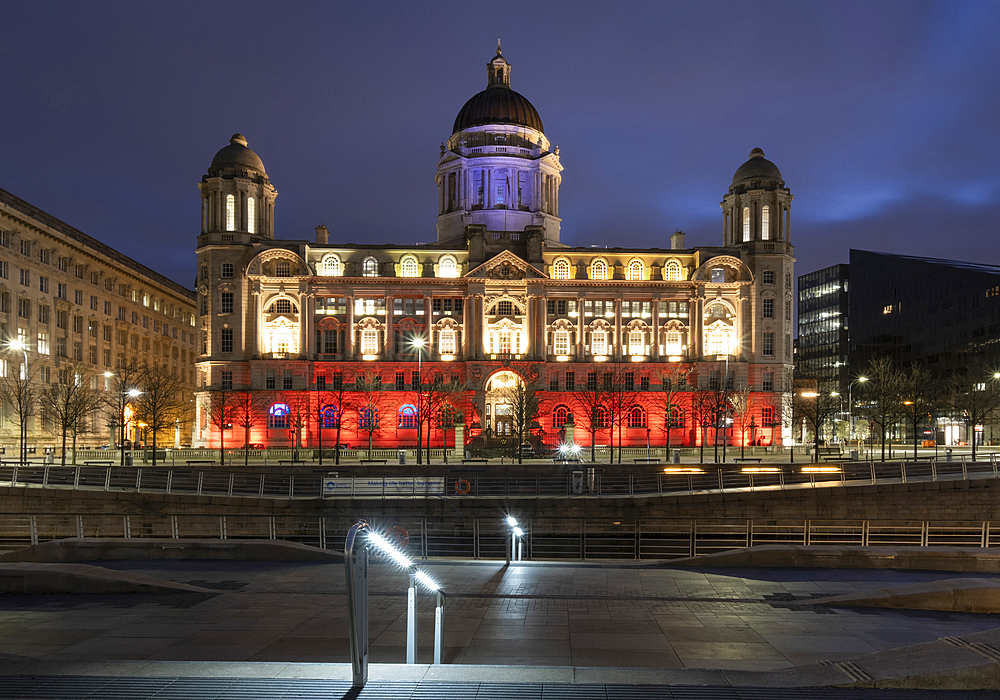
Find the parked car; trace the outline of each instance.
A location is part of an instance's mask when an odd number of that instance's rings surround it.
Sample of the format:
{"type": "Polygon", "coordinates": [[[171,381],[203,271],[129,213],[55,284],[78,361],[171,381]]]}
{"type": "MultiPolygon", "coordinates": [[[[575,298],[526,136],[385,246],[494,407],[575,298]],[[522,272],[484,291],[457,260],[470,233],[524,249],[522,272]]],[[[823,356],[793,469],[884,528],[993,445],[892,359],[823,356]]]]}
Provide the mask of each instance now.
{"type": "Polygon", "coordinates": [[[263,443],[248,443],[243,449],[256,450],[262,450],[267,449],[263,443]]]}

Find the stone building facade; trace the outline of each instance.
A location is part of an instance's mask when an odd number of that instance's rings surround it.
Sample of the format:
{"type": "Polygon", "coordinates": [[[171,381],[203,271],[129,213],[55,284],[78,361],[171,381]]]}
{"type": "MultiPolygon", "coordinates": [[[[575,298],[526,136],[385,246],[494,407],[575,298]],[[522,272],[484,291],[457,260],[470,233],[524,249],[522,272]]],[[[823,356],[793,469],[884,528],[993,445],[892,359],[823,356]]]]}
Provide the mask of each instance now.
{"type": "MultiPolygon", "coordinates": [[[[510,434],[509,409],[497,388],[519,380],[528,366],[538,377],[544,400],[533,432],[545,442],[557,442],[568,413],[580,414],[579,395],[613,373],[630,394],[621,427],[621,443],[637,445],[672,443],[695,444],[707,437],[695,424],[693,404],[699,390],[748,388],[756,394],[755,437],[727,429],[721,440],[781,444],[791,434],[785,411],[792,387],[793,249],[790,240],[790,194],[777,167],[757,148],[737,170],[723,198],[722,245],[685,248],[685,233],[674,232],[662,248],[568,246],[562,242],[559,200],[563,168],[533,105],[510,87],[511,66],[499,51],[487,65],[487,87],[463,105],[437,162],[438,212],[435,241],[417,246],[340,243],[341,233],[320,226],[311,240],[275,239],[275,191],[259,158],[239,133],[217,154],[202,181],[202,229],[197,246],[200,348],[195,445],[218,445],[219,434],[210,417],[208,387],[249,387],[272,392],[272,403],[253,427],[252,441],[272,445],[331,443],[319,427],[343,418],[343,443],[364,443],[355,401],[330,392],[364,372],[378,374],[384,391],[376,445],[415,445],[418,365],[425,383],[438,378],[460,384],[467,438],[481,430],[497,437],[510,434]],[[666,375],[683,387],[669,427],[661,389],[666,375]],[[289,404],[306,400],[310,420],[289,423],[289,404]]],[[[432,444],[454,444],[452,432],[432,427],[432,444]]],[[[597,430],[593,440],[604,445],[612,439],[609,427],[597,430]]],[[[576,443],[589,444],[587,431],[577,431],[576,443]]]]}
{"type": "MultiPolygon", "coordinates": [[[[20,340],[33,375],[41,385],[65,380],[68,368],[80,366],[95,388],[106,390],[113,384],[103,373],[112,373],[126,361],[135,360],[172,371],[185,380],[189,401],[195,380],[196,338],[194,293],[6,191],[0,189],[0,331],[4,344],[0,357],[0,377],[17,370],[22,365],[22,350],[11,349],[9,341],[20,340]]],[[[100,411],[93,414],[87,431],[79,436],[79,445],[103,445],[114,441],[112,419],[100,411]]],[[[49,446],[57,444],[55,424],[37,409],[27,425],[29,445],[49,446]]],[[[19,427],[8,404],[0,412],[0,442],[6,447],[19,442],[19,427]]],[[[192,428],[190,417],[169,436],[160,435],[160,444],[189,443],[192,428]]]]}

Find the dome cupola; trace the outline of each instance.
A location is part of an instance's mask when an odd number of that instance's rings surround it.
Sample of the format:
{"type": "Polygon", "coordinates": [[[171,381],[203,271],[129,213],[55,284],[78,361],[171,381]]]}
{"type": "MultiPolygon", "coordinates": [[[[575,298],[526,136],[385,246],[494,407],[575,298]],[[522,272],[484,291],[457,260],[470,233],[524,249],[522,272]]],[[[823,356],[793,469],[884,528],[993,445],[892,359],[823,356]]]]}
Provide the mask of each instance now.
{"type": "Polygon", "coordinates": [[[784,188],[784,182],[777,166],[772,162],[765,158],[763,150],[755,147],[749,154],[749,159],[737,169],[733,177],[731,188],[738,187],[743,190],[756,189],[774,190],[784,188]]]}
{"type": "Polygon", "coordinates": [[[244,135],[236,133],[232,136],[229,145],[221,149],[215,156],[208,171],[209,176],[220,176],[237,174],[243,172],[266,175],[264,166],[258,155],[248,147],[248,143],[244,135]]]}
{"type": "Polygon", "coordinates": [[[510,88],[510,76],[511,64],[502,56],[500,44],[498,40],[497,53],[487,65],[488,73],[488,84],[486,89],[470,98],[461,109],[454,123],[453,134],[471,127],[498,124],[524,126],[540,132],[544,131],[542,123],[537,111],[527,99],[510,88]]]}

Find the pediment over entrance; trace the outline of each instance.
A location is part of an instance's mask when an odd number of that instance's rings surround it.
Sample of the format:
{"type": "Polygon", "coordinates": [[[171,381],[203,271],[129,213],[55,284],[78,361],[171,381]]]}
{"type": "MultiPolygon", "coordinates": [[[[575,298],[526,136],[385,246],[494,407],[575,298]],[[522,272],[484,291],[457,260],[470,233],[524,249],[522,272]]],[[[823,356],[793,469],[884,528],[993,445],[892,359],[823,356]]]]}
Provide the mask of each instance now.
{"type": "Polygon", "coordinates": [[[507,280],[518,280],[530,278],[546,278],[545,274],[510,251],[505,250],[477,267],[466,274],[465,278],[473,278],[507,280]]]}

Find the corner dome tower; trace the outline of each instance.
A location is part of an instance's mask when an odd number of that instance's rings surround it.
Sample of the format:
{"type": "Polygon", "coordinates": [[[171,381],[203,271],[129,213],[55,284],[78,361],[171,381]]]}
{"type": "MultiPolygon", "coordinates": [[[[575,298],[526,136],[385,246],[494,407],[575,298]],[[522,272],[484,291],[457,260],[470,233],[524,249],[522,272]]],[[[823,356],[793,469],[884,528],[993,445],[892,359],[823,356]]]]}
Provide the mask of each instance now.
{"type": "MultiPolygon", "coordinates": [[[[552,149],[544,133],[542,121],[532,103],[510,88],[511,65],[503,55],[499,41],[496,54],[487,64],[487,87],[469,99],[460,110],[446,144],[442,144],[436,179],[439,193],[438,241],[455,241],[466,235],[470,226],[494,232],[541,234],[546,242],[558,243],[560,222],[558,204],[562,168],[558,148],[552,149]]],[[[491,237],[491,240],[525,240],[527,235],[491,237]]]]}
{"type": "Polygon", "coordinates": [[[780,241],[789,242],[790,216],[790,205],[793,198],[777,166],[765,157],[763,149],[755,148],[750,152],[748,160],[737,169],[721,205],[724,212],[724,245],[744,245],[759,241],[780,241]]]}
{"type": "Polygon", "coordinates": [[[233,243],[253,243],[265,238],[273,238],[274,203],[277,193],[268,178],[262,160],[248,145],[247,139],[241,134],[232,135],[229,144],[217,152],[199,185],[202,195],[202,236],[209,234],[212,242],[233,243]]]}

